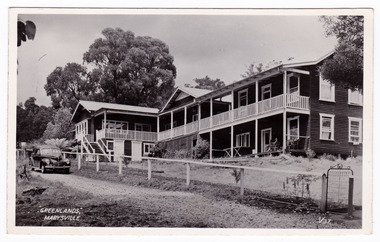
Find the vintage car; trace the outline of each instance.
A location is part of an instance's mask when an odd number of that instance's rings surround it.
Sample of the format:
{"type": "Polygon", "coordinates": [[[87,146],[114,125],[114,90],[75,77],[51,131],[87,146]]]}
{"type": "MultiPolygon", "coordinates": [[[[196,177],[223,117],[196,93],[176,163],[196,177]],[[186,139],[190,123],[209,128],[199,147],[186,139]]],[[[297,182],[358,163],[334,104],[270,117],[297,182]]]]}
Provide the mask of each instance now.
{"type": "Polygon", "coordinates": [[[30,157],[29,165],[30,165],[32,170],[39,170],[43,173],[45,173],[49,170],[54,171],[61,170],[68,174],[69,172],[70,174],[70,168],[71,164],[69,160],[64,158],[60,149],[54,146],[51,146],[46,145],[42,146],[39,146],[33,149],[33,151],[30,157]]]}

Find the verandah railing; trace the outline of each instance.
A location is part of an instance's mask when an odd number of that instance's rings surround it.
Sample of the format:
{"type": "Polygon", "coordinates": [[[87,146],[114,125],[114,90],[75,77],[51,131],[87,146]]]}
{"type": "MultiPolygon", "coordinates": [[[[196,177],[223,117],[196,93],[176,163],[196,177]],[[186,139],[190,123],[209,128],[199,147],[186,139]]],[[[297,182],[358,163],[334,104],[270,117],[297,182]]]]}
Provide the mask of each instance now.
{"type": "MultiPolygon", "coordinates": [[[[173,129],[173,133],[169,130],[160,132],[158,137],[160,141],[161,140],[167,139],[194,132],[195,131],[208,129],[212,127],[216,127],[225,124],[232,123],[235,121],[266,113],[280,109],[284,107],[284,94],[244,106],[231,110],[215,115],[211,117],[207,117],[200,120],[198,125],[198,121],[193,122],[173,129]]],[[[309,97],[302,96],[289,94],[286,94],[286,107],[291,108],[303,110],[309,110],[309,97]]]]}

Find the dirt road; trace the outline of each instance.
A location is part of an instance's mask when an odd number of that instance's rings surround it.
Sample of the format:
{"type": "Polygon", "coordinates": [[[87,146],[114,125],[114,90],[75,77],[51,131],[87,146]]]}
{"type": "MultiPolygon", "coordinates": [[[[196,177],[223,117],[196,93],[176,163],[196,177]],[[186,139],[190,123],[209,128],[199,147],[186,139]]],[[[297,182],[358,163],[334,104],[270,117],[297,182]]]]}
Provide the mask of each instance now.
{"type": "Polygon", "coordinates": [[[132,186],[121,183],[100,180],[87,178],[73,174],[68,175],[58,174],[40,174],[43,179],[53,182],[59,182],[66,186],[84,193],[88,193],[94,195],[98,200],[117,201],[120,203],[132,204],[133,208],[139,211],[148,211],[156,213],[164,221],[172,221],[168,224],[175,224],[176,227],[209,227],[213,228],[217,227],[222,228],[313,228],[345,228],[345,224],[340,221],[332,221],[328,223],[321,222],[323,215],[313,214],[279,213],[268,209],[247,206],[230,201],[224,200],[218,201],[212,200],[201,195],[188,192],[176,191],[167,191],[136,186],[132,186]]]}

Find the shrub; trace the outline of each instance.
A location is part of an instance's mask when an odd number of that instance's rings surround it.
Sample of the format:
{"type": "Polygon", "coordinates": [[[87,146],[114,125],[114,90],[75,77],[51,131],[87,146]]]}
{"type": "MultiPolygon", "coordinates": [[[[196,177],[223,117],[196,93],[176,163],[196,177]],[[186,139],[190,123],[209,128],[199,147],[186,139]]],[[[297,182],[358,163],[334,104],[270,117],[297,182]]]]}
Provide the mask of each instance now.
{"type": "Polygon", "coordinates": [[[308,157],[309,161],[313,160],[311,159],[314,158],[316,154],[312,149],[308,148],[306,151],[306,156],[308,157]]]}
{"type": "Polygon", "coordinates": [[[199,136],[198,136],[196,144],[193,148],[192,150],[193,156],[195,159],[199,159],[208,158],[209,156],[209,151],[210,149],[209,142],[203,139],[199,136]]]}
{"type": "Polygon", "coordinates": [[[178,150],[174,151],[174,156],[173,158],[179,159],[183,159],[191,157],[190,156],[190,152],[184,149],[180,149],[182,150],[178,150]]]}
{"type": "Polygon", "coordinates": [[[335,161],[336,159],[337,158],[333,155],[329,154],[327,154],[324,158],[330,161],[335,161]]]}
{"type": "Polygon", "coordinates": [[[161,142],[157,142],[153,147],[150,152],[149,156],[152,157],[164,158],[166,153],[167,153],[167,148],[166,143],[161,142]]]}

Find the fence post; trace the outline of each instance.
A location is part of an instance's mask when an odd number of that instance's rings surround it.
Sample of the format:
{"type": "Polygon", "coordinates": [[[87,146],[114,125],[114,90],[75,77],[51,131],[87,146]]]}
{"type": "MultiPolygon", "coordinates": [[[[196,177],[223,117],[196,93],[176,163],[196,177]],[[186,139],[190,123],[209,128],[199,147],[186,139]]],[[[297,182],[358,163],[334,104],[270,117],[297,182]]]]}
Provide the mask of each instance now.
{"type": "Polygon", "coordinates": [[[190,184],[190,163],[186,163],[187,176],[186,177],[186,185],[189,186],[190,184]]]}
{"type": "Polygon", "coordinates": [[[62,153],[63,155],[63,159],[66,159],[66,153],[62,153]]]}
{"type": "Polygon", "coordinates": [[[322,212],[326,212],[327,210],[327,178],[326,174],[323,174],[322,177],[322,192],[321,196],[320,209],[322,212]]]}
{"type": "Polygon", "coordinates": [[[244,195],[244,168],[240,168],[240,195],[244,195]]]}
{"type": "Polygon", "coordinates": [[[96,171],[99,172],[99,155],[96,155],[96,171]]]}
{"type": "MultiPolygon", "coordinates": [[[[119,160],[119,175],[123,174],[122,173],[122,159],[121,158],[123,157],[118,156],[119,160]]],[[[116,157],[117,156],[113,157],[116,158],[116,157]]]]}
{"type": "Polygon", "coordinates": [[[151,175],[152,171],[151,166],[151,161],[152,160],[148,159],[148,180],[151,180],[151,175]]]}
{"type": "Polygon", "coordinates": [[[350,177],[349,179],[349,183],[348,200],[348,216],[351,217],[353,216],[353,194],[354,182],[354,178],[350,177]]]}

